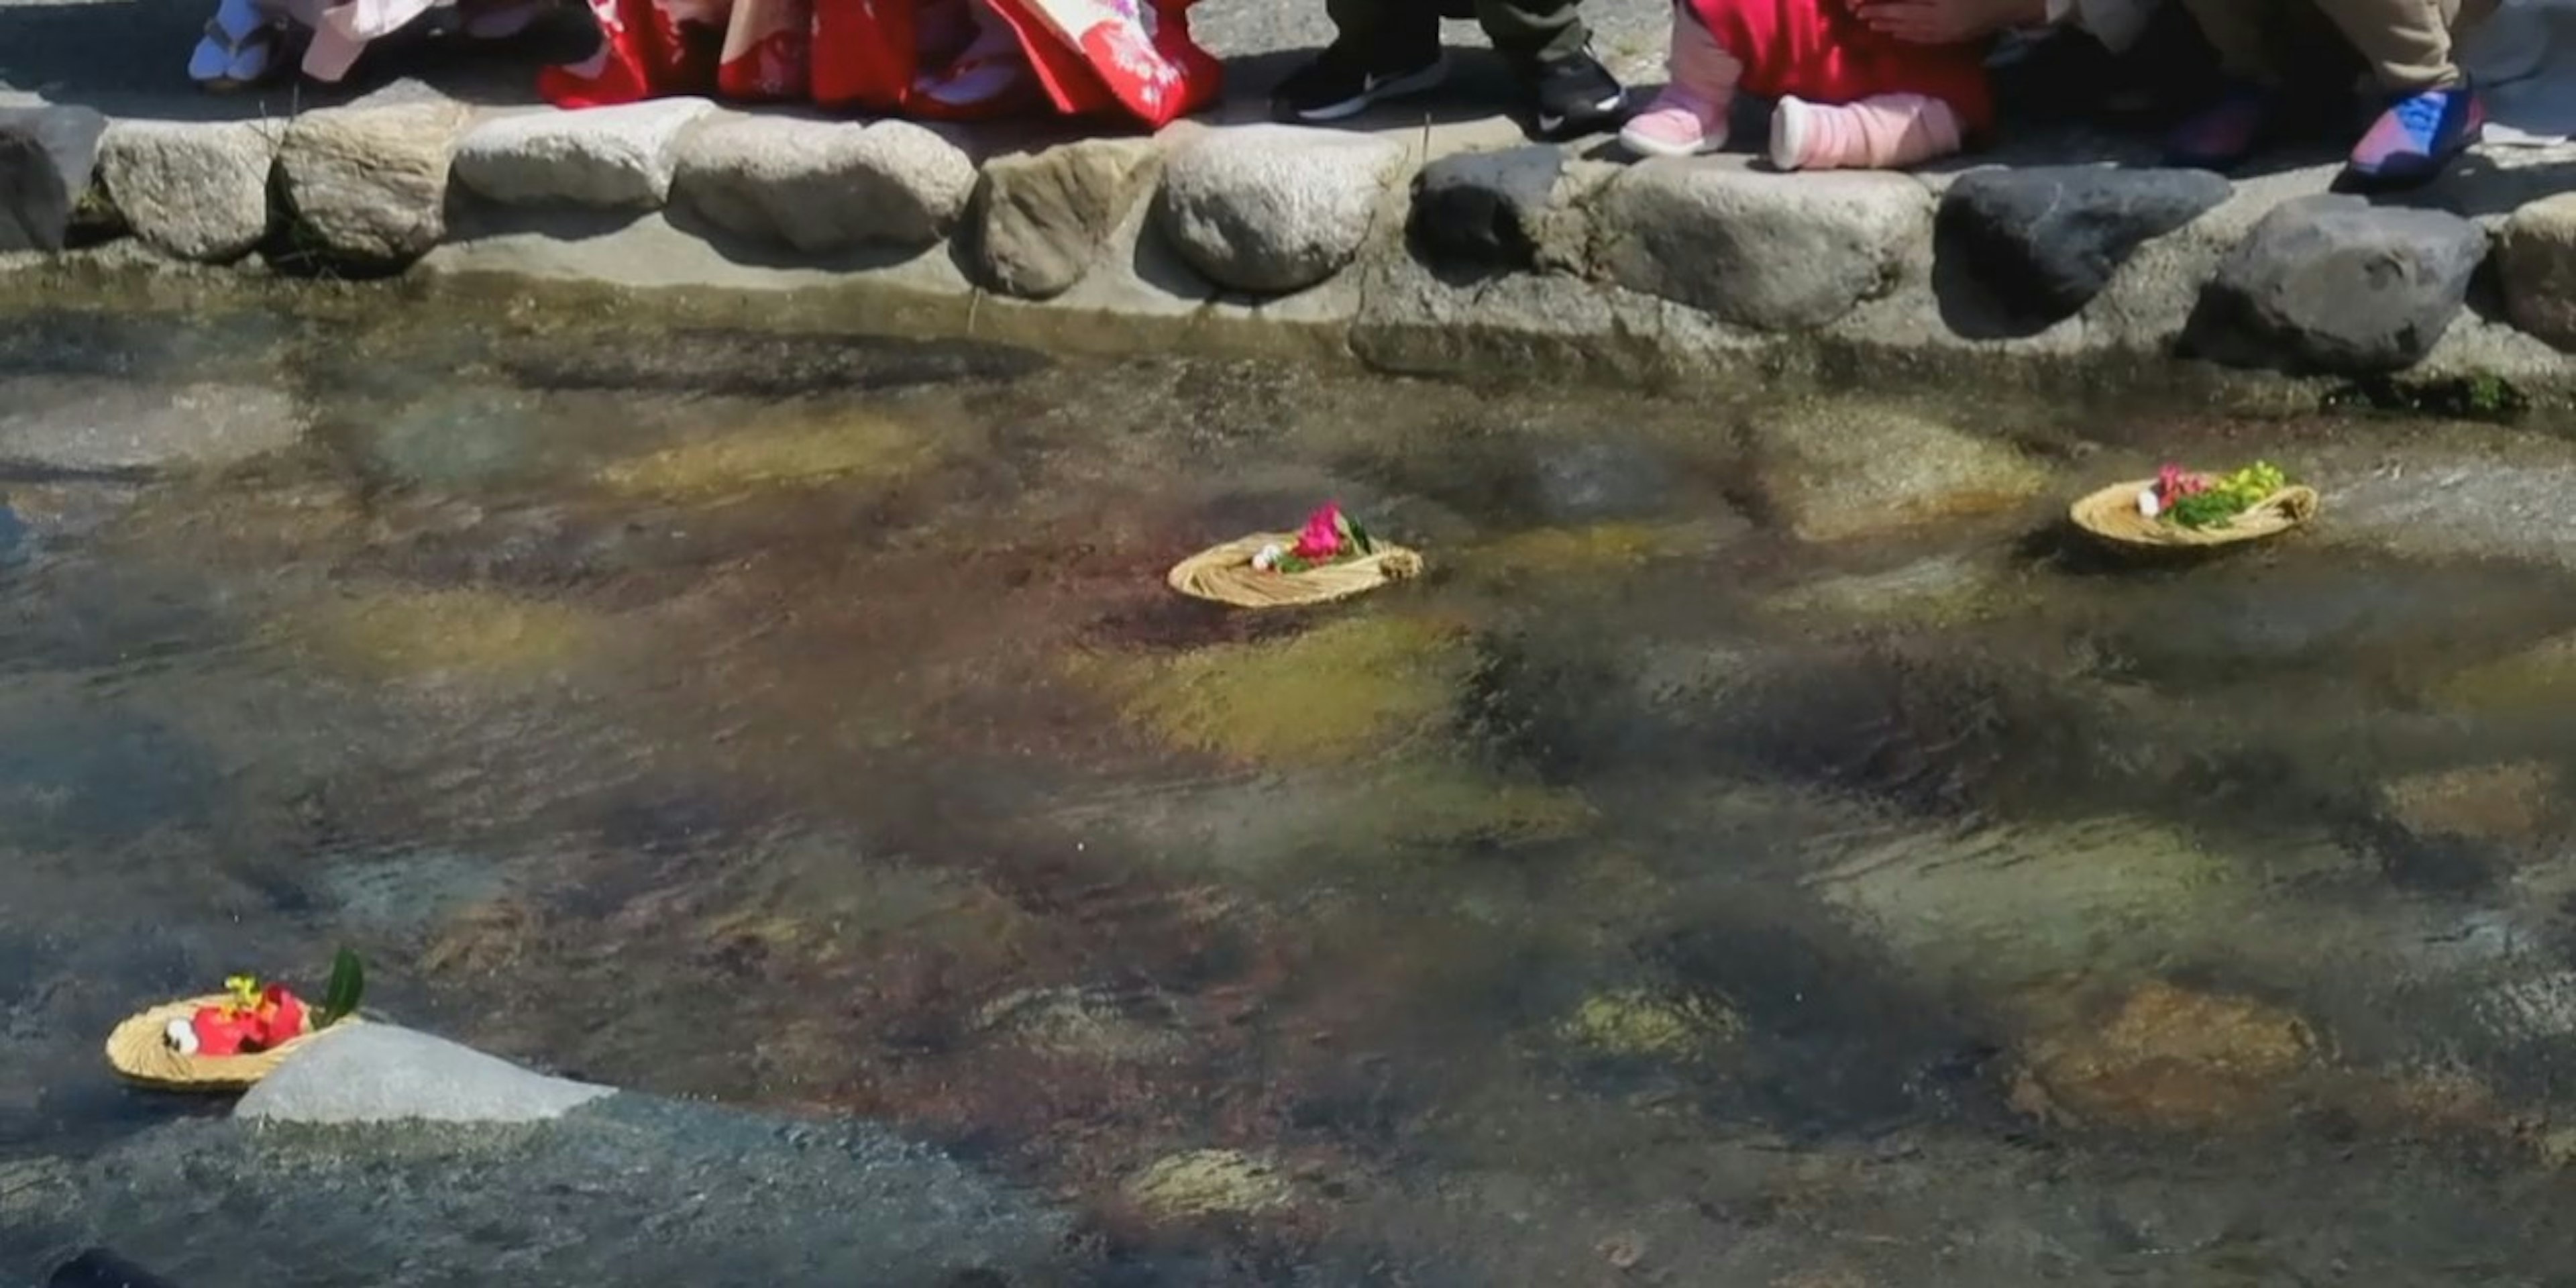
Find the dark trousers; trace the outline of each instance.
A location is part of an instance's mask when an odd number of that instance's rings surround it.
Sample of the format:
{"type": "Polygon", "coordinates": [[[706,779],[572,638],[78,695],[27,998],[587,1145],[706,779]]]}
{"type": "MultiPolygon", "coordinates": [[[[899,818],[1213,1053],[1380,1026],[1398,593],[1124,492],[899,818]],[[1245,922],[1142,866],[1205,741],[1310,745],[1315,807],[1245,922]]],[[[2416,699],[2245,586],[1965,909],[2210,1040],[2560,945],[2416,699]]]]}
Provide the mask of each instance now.
{"type": "Polygon", "coordinates": [[[1436,39],[1437,24],[1442,16],[1464,17],[1473,15],[1498,50],[1520,62],[1550,62],[1582,52],[1590,37],[1576,11],[1576,0],[1327,0],[1327,13],[1344,38],[1360,41],[1436,39]]]}

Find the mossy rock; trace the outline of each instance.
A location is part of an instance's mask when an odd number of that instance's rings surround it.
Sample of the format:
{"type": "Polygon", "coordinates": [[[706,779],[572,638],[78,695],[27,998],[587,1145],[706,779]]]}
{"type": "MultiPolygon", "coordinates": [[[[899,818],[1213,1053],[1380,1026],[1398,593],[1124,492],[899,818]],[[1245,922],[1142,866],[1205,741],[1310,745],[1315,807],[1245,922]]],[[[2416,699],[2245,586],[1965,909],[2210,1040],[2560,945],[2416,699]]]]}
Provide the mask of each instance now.
{"type": "Polygon", "coordinates": [[[1209,1149],[1172,1155],[1159,1159],[1130,1179],[1124,1187],[1126,1198],[1144,1212],[1167,1218],[1185,1218],[1220,1214],[1249,1215],[1286,1207],[1296,1200],[1295,1184],[1274,1163],[1237,1150],[1209,1149]]]}
{"type": "MultiPolygon", "coordinates": [[[[2188,990],[2161,982],[2148,982],[2128,991],[2105,1011],[2059,1014],[2058,1025],[2028,1046],[2014,1100],[2025,1112],[2059,1121],[2196,1131],[2251,1125],[2263,1110],[2285,1104],[2283,1084],[2316,1063],[2319,1044],[2313,1029],[2295,1013],[2249,998],[2188,990]]],[[[2053,999],[2038,1003],[2043,1013],[2056,1008],[2053,999]]]]}
{"type": "Polygon", "coordinates": [[[1328,765],[1391,754],[1405,744],[1431,735],[1450,715],[1471,660],[1464,633],[1448,624],[1403,618],[1360,618],[1337,621],[1281,639],[1215,646],[1164,657],[1085,658],[1072,669],[1113,696],[1127,721],[1177,748],[1241,762],[1277,766],[1328,765]]]}
{"type": "Polygon", "coordinates": [[[529,678],[560,671],[588,653],[605,628],[602,621],[581,609],[479,589],[379,590],[325,605],[293,629],[326,660],[350,670],[394,679],[455,672],[505,678],[529,678]]]}
{"type": "Polygon", "coordinates": [[[2435,686],[2431,696],[2437,707],[2470,714],[2543,716],[2576,704],[2576,635],[2561,635],[2520,652],[2463,670],[2435,686]]]}
{"type": "Polygon", "coordinates": [[[597,472],[596,481],[607,490],[625,497],[677,503],[704,503],[772,489],[817,487],[858,479],[890,484],[912,476],[936,461],[936,441],[915,426],[876,415],[807,412],[749,426],[610,464],[597,472]]]}
{"type": "Polygon", "coordinates": [[[1994,512],[2033,498],[2048,486],[2049,474],[2008,444],[1968,434],[1929,417],[1890,406],[1853,399],[1828,399],[1785,410],[1753,427],[1764,497],[1793,534],[1807,541],[1832,541],[1875,534],[1942,519],[1994,512]]]}
{"type": "Polygon", "coordinates": [[[1666,997],[1635,988],[1593,995],[1583,1000],[1555,1031],[1561,1040],[1596,1053],[1619,1057],[1694,1060],[1741,1037],[1743,1019],[1721,1002],[1701,997],[1666,997]]]}

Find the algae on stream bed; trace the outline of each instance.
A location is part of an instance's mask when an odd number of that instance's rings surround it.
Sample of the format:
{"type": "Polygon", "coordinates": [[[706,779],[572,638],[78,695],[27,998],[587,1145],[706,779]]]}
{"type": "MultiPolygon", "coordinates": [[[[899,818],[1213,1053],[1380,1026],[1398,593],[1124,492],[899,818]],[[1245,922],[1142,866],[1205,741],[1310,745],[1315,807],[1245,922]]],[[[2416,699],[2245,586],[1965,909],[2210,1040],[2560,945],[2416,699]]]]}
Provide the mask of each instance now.
{"type": "MultiPolygon", "coordinates": [[[[2576,618],[2576,546],[2530,516],[2536,479],[2576,477],[2576,446],[2550,428],[2316,419],[2240,424],[2190,408],[1715,397],[1680,403],[1603,390],[1492,390],[1185,361],[1053,366],[1018,355],[796,336],[64,313],[0,318],[0,401],[15,408],[0,535],[0,1057],[0,1276],[40,1276],[67,1232],[150,1247],[211,1213],[268,1212],[298,1228],[366,1203],[342,1282],[424,1284],[872,1273],[884,1284],[1955,1284],[2545,1281],[2576,1257],[2565,1211],[2576,1032],[2576,686],[2558,683],[2576,618]],[[345,943],[367,955],[380,1007],[504,1056],[647,1092],[710,1097],[759,1117],[678,1124],[677,1217],[531,1196],[589,1165],[662,1166],[614,1112],[537,1146],[505,1133],[372,1152],[342,1136],[246,1137],[108,1081],[95,1042],[130,1007],[240,971],[312,975],[345,943]],[[2295,467],[2328,497],[2317,531],[2187,569],[2126,569],[2063,539],[2062,500],[2101,479],[2261,455],[2295,467]],[[1243,616],[1171,596],[1163,569],[1213,539],[1282,526],[1329,498],[1430,554],[1431,576],[1339,607],[1243,616]],[[800,1258],[801,1215],[908,1189],[903,1224],[838,1223],[800,1258]],[[798,1116],[848,1124],[829,1152],[802,1151],[798,1116]]],[[[255,1264],[192,1259],[186,1288],[254,1283],[255,1264]]]]}

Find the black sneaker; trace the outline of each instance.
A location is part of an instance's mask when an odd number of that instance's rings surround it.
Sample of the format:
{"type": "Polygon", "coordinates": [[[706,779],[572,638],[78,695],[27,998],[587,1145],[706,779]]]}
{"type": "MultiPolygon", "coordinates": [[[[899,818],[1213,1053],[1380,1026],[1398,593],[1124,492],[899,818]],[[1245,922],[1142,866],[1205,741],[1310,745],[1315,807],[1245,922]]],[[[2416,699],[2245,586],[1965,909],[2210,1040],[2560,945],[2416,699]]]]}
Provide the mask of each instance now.
{"type": "Polygon", "coordinates": [[[1373,41],[1366,47],[1350,39],[1338,40],[1312,62],[1289,76],[1278,88],[1273,97],[1274,112],[1287,120],[1309,124],[1327,123],[1353,117],[1375,103],[1420,93],[1438,87],[1447,77],[1447,61],[1435,37],[1429,42],[1373,41]]]}
{"type": "Polygon", "coordinates": [[[1614,76],[1587,51],[1537,64],[1529,72],[1530,86],[1535,98],[1535,135],[1543,141],[1564,141],[1617,128],[1626,120],[1626,92],[1614,76]]]}

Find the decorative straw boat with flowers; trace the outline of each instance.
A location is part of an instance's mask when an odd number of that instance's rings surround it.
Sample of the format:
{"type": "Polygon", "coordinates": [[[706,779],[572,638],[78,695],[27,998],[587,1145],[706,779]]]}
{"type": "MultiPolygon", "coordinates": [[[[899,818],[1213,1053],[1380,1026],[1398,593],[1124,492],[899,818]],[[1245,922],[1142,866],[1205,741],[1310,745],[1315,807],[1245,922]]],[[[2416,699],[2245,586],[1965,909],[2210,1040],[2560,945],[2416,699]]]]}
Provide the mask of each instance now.
{"type": "Polygon", "coordinates": [[[1363,593],[1392,581],[1418,576],[1424,567],[1418,552],[1378,541],[1331,503],[1314,512],[1299,533],[1258,533],[1210,548],[1173,567],[1167,583],[1185,595],[1243,608],[1268,608],[1322,603],[1363,593]]]}
{"type": "Polygon", "coordinates": [[[176,1001],[148,1009],[119,1024],[106,1042],[106,1056],[119,1074],[140,1084],[168,1090],[237,1091],[249,1088],[282,1064],[291,1053],[335,1027],[352,1022],[364,987],[363,967],[356,956],[344,950],[337,958],[324,1005],[313,1009],[286,986],[245,975],[228,978],[226,993],[176,1001]]]}
{"type": "Polygon", "coordinates": [[[2216,548],[2275,536],[2308,522],[2319,509],[2315,490],[2295,483],[2274,465],[2260,461],[2225,475],[2198,473],[2167,464],[2155,478],[2113,484],[2081,499],[2070,508],[2073,521],[2088,532],[2115,545],[2138,550],[2190,550],[2216,548]]]}

